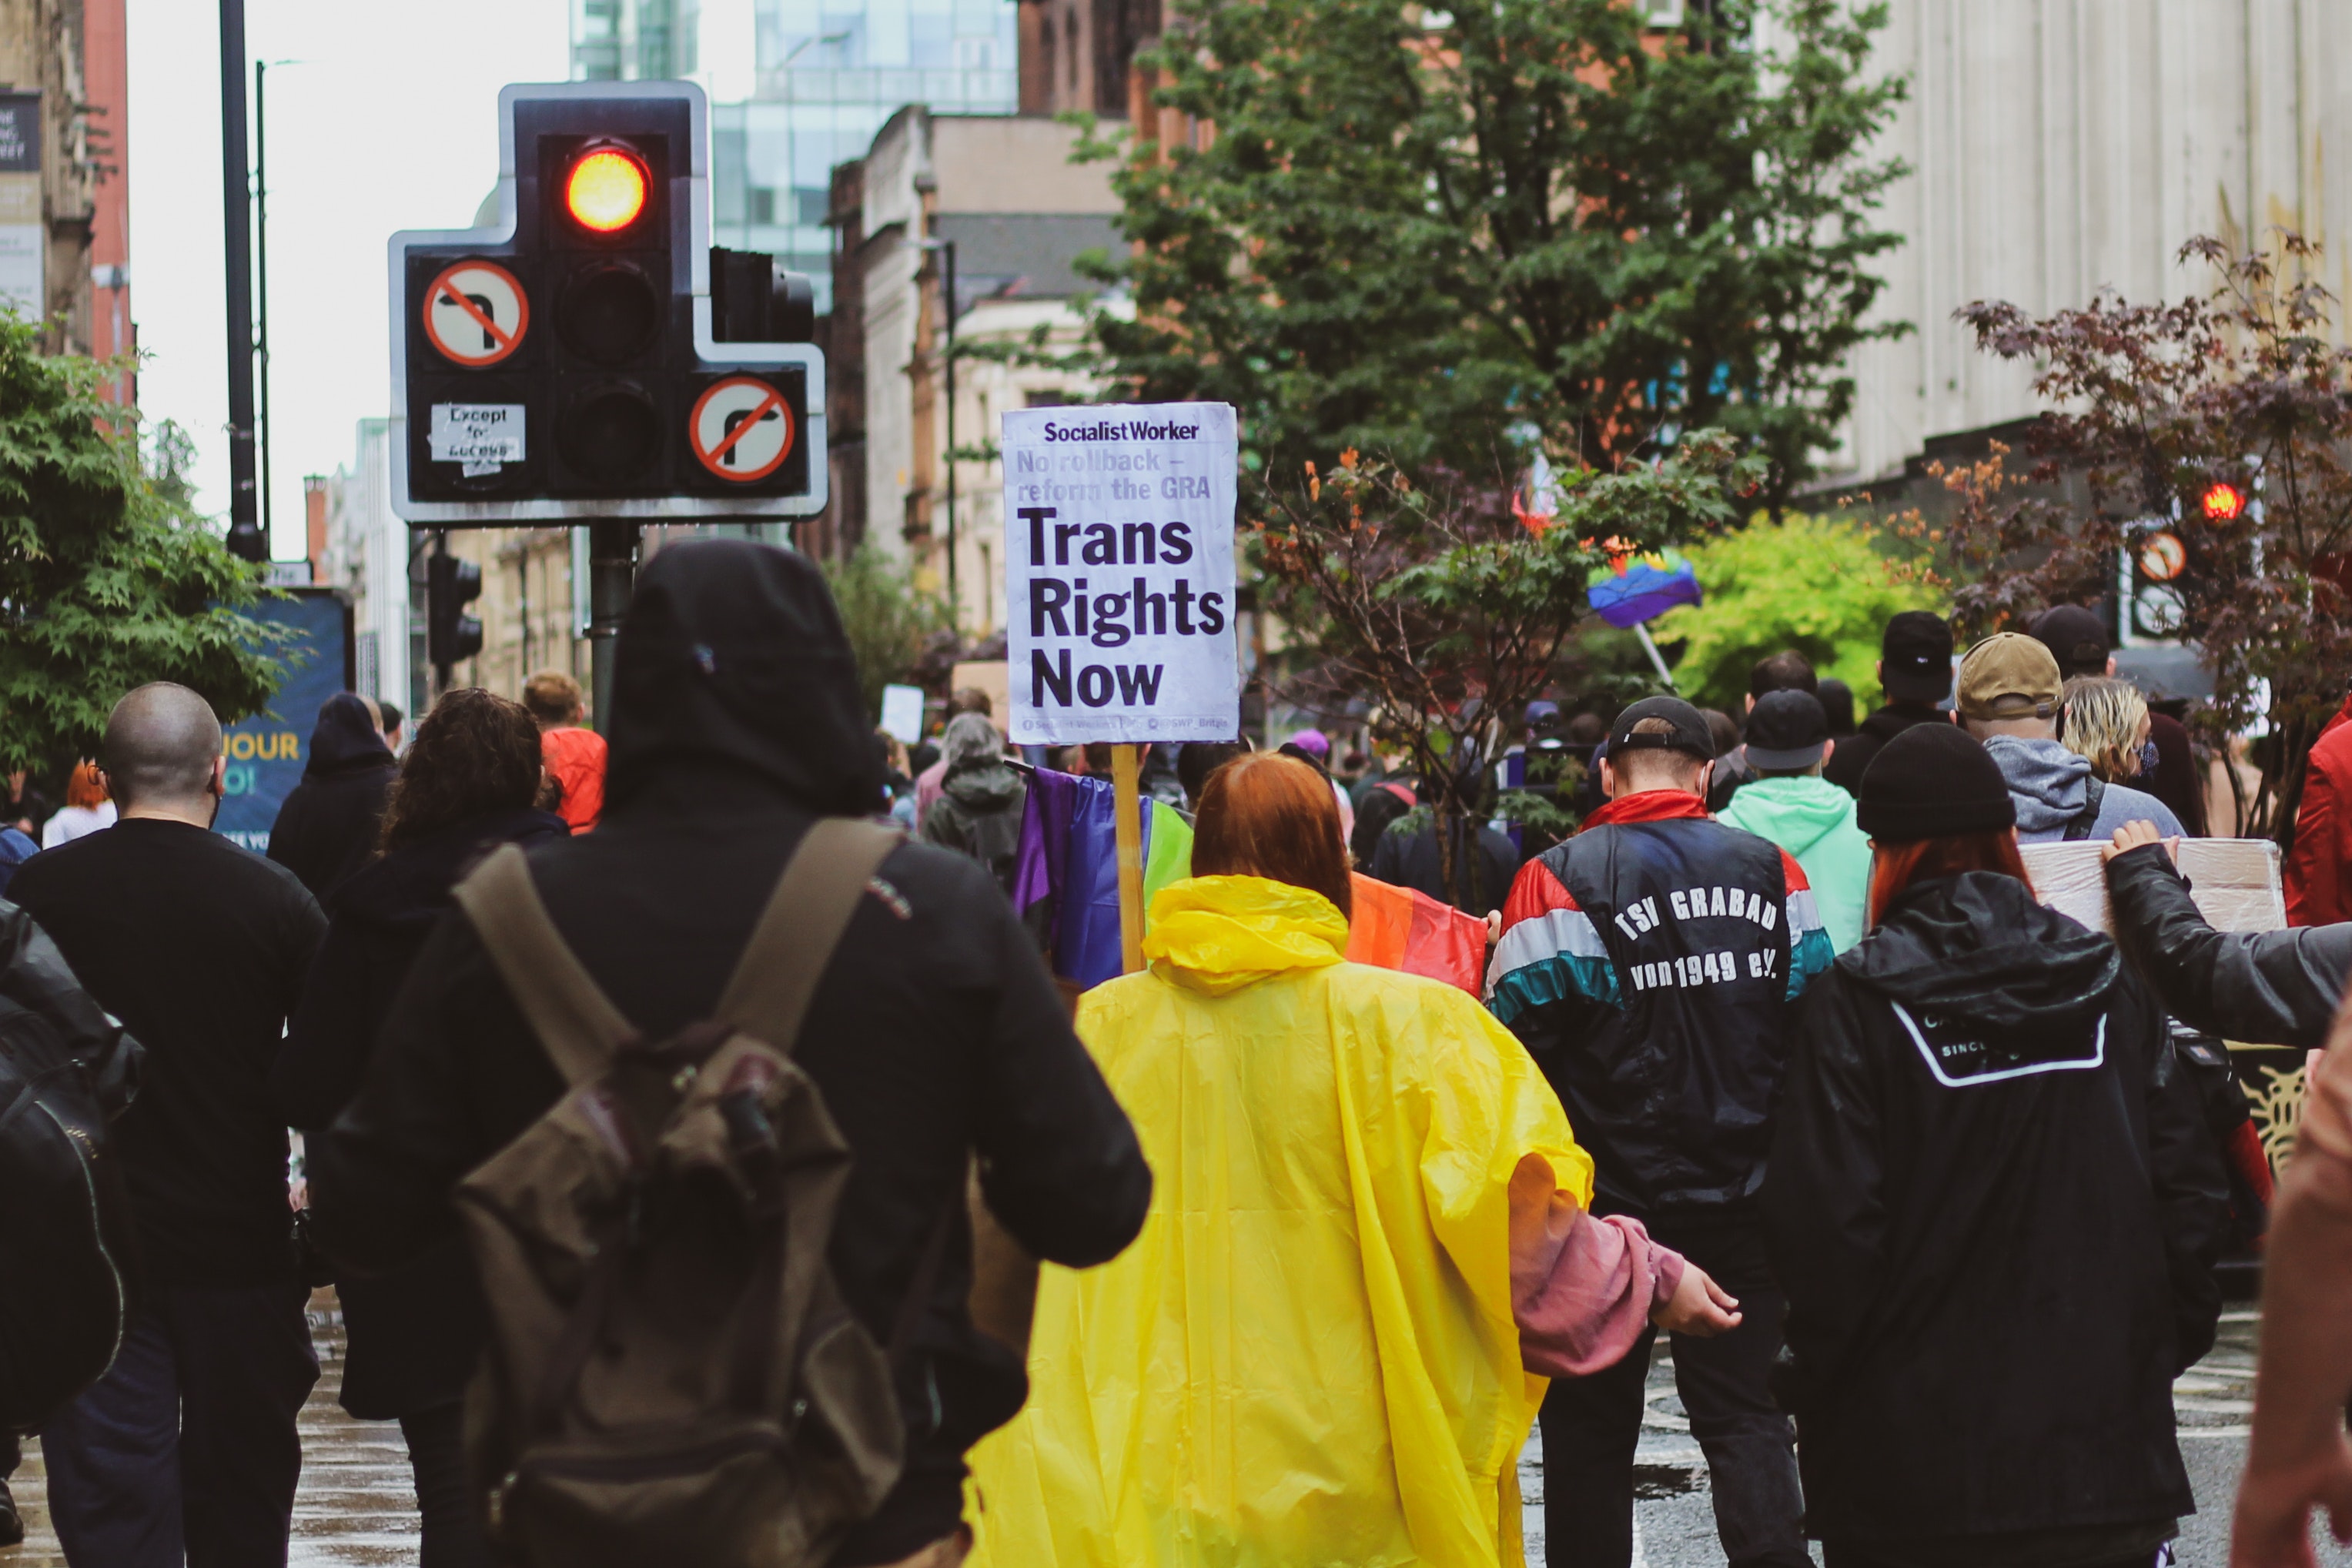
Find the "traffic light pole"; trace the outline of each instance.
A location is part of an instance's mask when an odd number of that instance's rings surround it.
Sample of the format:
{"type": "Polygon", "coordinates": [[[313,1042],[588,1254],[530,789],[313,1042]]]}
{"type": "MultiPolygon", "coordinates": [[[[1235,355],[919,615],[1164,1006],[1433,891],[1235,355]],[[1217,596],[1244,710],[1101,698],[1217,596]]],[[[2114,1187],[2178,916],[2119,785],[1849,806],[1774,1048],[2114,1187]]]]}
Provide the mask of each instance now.
{"type": "Polygon", "coordinates": [[[230,486],[229,549],[243,559],[256,562],[268,559],[270,544],[258,524],[256,475],[252,243],[246,90],[246,44],[243,0],[220,0],[222,118],[230,486]]]}
{"type": "Polygon", "coordinates": [[[593,726],[609,737],[617,636],[633,591],[640,528],[635,521],[614,519],[589,523],[590,623],[593,726]]]}

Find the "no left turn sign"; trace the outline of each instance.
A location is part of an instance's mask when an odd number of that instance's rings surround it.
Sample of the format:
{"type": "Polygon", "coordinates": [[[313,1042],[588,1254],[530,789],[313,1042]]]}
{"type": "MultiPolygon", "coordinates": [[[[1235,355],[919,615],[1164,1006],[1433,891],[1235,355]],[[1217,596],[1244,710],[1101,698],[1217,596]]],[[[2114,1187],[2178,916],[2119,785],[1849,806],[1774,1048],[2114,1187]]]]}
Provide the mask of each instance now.
{"type": "Polygon", "coordinates": [[[529,324],[529,299],[518,279],[503,267],[484,260],[466,260],[448,267],[436,277],[428,291],[424,310],[424,329],[436,349],[453,362],[470,368],[487,367],[506,358],[520,345],[529,324]]]}
{"type": "Polygon", "coordinates": [[[782,392],[766,382],[749,375],[728,376],[709,388],[695,403],[689,421],[690,441],[695,455],[708,472],[719,478],[746,483],[761,479],[777,470],[792,450],[795,434],[792,413],[782,392]]]}

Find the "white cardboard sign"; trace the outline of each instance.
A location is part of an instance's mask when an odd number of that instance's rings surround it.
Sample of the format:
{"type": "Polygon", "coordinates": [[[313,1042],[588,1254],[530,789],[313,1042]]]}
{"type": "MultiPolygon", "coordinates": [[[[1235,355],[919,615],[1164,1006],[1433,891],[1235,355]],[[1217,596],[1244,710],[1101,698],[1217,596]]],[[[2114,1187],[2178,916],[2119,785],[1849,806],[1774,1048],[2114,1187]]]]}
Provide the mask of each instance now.
{"type": "Polygon", "coordinates": [[[1009,412],[1003,417],[1003,451],[1012,739],[1019,744],[1223,740],[1239,733],[1240,669],[1235,628],[1234,522],[1237,458],[1235,411],[1223,403],[1049,407],[1009,412]]]}

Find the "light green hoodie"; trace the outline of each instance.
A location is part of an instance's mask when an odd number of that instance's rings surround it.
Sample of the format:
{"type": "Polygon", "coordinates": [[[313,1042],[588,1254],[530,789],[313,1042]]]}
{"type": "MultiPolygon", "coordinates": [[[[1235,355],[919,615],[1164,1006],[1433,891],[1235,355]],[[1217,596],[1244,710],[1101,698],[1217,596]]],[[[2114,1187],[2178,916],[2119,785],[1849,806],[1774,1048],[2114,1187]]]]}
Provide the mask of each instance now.
{"type": "Polygon", "coordinates": [[[1816,906],[1835,950],[1842,953],[1858,942],[1864,932],[1872,860],[1868,841],[1856,823],[1856,800],[1842,788],[1816,776],[1766,778],[1739,788],[1718,820],[1775,843],[1797,860],[1812,889],[1816,906]]]}

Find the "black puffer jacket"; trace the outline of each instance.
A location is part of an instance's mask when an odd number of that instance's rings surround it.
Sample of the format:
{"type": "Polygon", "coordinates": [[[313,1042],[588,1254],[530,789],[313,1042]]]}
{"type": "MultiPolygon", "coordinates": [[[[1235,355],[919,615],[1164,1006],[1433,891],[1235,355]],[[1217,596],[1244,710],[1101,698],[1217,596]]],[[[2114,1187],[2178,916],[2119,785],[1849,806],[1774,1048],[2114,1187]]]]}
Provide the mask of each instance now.
{"type": "Polygon", "coordinates": [[[290,870],[323,905],[343,882],[365,865],[375,851],[385,800],[398,767],[362,699],[346,691],[331,696],[320,707],[302,779],[283,802],[271,831],[267,857],[290,870]]]}
{"type": "MultiPolygon", "coordinates": [[[[489,850],[509,841],[529,846],[569,836],[567,823],[551,813],[526,809],[478,817],[392,851],[354,875],[329,901],[330,924],[270,1075],[271,1088],[289,1123],[310,1134],[325,1128],[359,1091],[394,995],[423,945],[451,904],[450,888],[489,850]]],[[[451,1235],[404,1266],[378,1276],[353,1275],[337,1281],[349,1341],[340,1403],[362,1419],[393,1419],[461,1399],[482,1343],[483,1321],[478,1292],[460,1239],[451,1235]]]]}
{"type": "MultiPolygon", "coordinates": [[[[971,1275],[962,1206],[968,1163],[977,1155],[988,1203],[1015,1239],[1044,1259],[1079,1268],[1114,1257],[1141,1228],[1151,1181],[1131,1127],[1074,1032],[1056,988],[991,876],[970,859],[911,843],[889,854],[815,991],[796,1052],[855,1155],[828,1253],[846,1302],[885,1341],[941,1213],[954,1216],[951,1238],[914,1346],[924,1373],[908,1408],[908,1471],[882,1509],[834,1557],[840,1568],[895,1561],[954,1531],[961,1516],[963,1448],[1018,1409],[1026,1384],[1018,1360],[971,1328],[964,1304],[971,1275]]],[[[881,773],[846,643],[822,580],[803,558],[748,542],[713,539],[666,549],[646,567],[620,637],[606,812],[596,832],[541,846],[529,856],[534,883],[566,942],[623,1013],[655,1039],[708,1017],[790,854],[818,813],[863,813],[878,797],[881,773]]],[[[400,1262],[452,1230],[451,1185],[551,1105],[562,1082],[517,1010],[469,923],[452,916],[427,941],[387,1021],[365,1089],[312,1151],[315,1233],[331,1255],[362,1268],[400,1262]]]]}
{"type": "Polygon", "coordinates": [[[2172,1016],[2194,1029],[2243,1042],[2315,1048],[2323,1046],[2352,972],[2352,923],[2253,934],[2219,932],[2205,920],[2190,895],[2190,883],[2176,868],[2161,845],[2150,844],[2112,857],[2106,869],[2118,938],[2172,1016]]]}
{"type": "Polygon", "coordinates": [[[1785,1333],[1795,1364],[1782,1394],[1798,1416],[1810,1532],[1832,1542],[1888,1543],[2169,1521],[2194,1507],[2174,1437],[2171,1379],[2210,1346],[2220,1304],[2210,1270],[2226,1217],[2224,1179],[2156,1002],[2125,970],[2114,944],[2037,904],[2022,883],[1990,873],[1917,883],[1802,999],[1762,1194],[1773,1268],[1790,1301],[1785,1333]]]}

